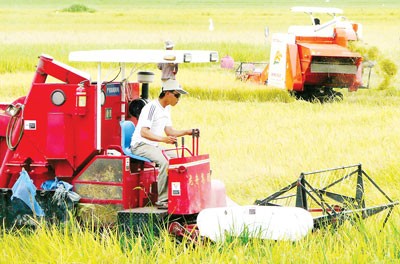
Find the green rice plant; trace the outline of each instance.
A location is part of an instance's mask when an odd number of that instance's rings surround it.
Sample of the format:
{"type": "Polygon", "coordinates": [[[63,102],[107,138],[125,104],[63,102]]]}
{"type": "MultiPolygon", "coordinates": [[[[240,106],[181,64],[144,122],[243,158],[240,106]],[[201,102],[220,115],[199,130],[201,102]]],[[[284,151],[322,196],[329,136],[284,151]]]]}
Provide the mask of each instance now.
{"type": "Polygon", "coordinates": [[[381,83],[376,88],[380,90],[391,89],[393,90],[392,83],[398,72],[398,67],[394,61],[386,57],[380,52],[378,48],[374,46],[370,48],[362,45],[358,45],[354,43],[351,43],[350,48],[355,51],[360,53],[363,57],[364,61],[368,63],[377,64],[374,68],[382,79],[381,83]]]}
{"type": "Polygon", "coordinates": [[[95,10],[84,5],[80,4],[74,4],[66,8],[65,8],[61,10],[62,12],[79,13],[91,13],[95,12],[95,10]]]}
{"type": "Polygon", "coordinates": [[[116,229],[104,229],[100,231],[94,231],[72,224],[68,227],[61,229],[55,226],[43,227],[30,233],[18,232],[2,233],[0,240],[4,259],[10,257],[17,262],[24,262],[29,255],[31,261],[38,260],[40,262],[58,262],[63,263],[78,262],[127,263],[133,261],[140,263],[146,263],[150,261],[184,263],[190,260],[194,263],[214,262],[223,263],[239,263],[243,261],[256,262],[290,262],[311,261],[317,263],[325,262],[329,263],[338,261],[363,263],[387,261],[395,261],[398,257],[398,241],[392,239],[398,236],[398,228],[393,222],[381,232],[374,222],[369,221],[352,225],[346,224],[342,228],[332,231],[322,229],[310,234],[305,238],[297,242],[260,240],[256,238],[250,239],[236,237],[231,237],[222,243],[208,243],[192,247],[182,244],[177,244],[164,232],[158,237],[153,239],[153,244],[144,244],[143,236],[131,237],[124,237],[124,243],[129,243],[129,247],[120,244],[122,236],[117,234],[116,229]]]}
{"type": "Polygon", "coordinates": [[[384,59],[379,60],[379,71],[381,72],[383,79],[383,81],[379,84],[378,89],[387,89],[394,88],[390,85],[392,85],[392,80],[396,75],[398,71],[398,69],[395,63],[391,60],[387,58],[382,58],[384,59]]]}

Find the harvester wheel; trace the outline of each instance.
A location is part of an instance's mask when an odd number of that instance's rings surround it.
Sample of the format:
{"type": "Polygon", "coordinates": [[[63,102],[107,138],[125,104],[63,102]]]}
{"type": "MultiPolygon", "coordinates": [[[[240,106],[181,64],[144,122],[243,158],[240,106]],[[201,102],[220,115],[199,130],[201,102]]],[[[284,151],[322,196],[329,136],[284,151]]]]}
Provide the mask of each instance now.
{"type": "Polygon", "coordinates": [[[323,98],[324,101],[320,101],[323,103],[324,102],[335,102],[342,101],[343,99],[343,94],[339,92],[337,92],[332,89],[328,89],[327,91],[326,89],[326,94],[323,98]]]}
{"type": "Polygon", "coordinates": [[[343,94],[339,92],[334,91],[332,88],[323,88],[325,87],[319,88],[313,87],[301,92],[293,92],[293,94],[298,100],[302,100],[310,102],[315,102],[322,103],[335,102],[343,100],[343,94]]]}

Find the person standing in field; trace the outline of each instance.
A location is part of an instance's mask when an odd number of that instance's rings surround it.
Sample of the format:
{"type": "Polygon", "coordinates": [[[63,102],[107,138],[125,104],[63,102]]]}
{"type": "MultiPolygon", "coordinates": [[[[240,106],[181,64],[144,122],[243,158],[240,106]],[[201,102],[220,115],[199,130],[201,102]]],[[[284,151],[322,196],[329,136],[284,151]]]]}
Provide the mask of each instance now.
{"type": "Polygon", "coordinates": [[[144,106],[139,117],[135,131],[132,136],[131,146],[131,150],[133,154],[147,158],[156,163],[159,167],[159,174],[157,179],[158,189],[158,199],[155,205],[161,209],[168,209],[168,167],[169,163],[168,159],[174,157],[174,152],[165,152],[170,157],[166,157],[163,152],[163,148],[159,144],[160,142],[168,144],[175,144],[178,137],[186,135],[199,135],[199,129],[175,130],[172,126],[170,111],[171,106],[175,106],[179,101],[180,96],[187,93],[176,80],[166,80],[163,84],[159,98],[152,101],[144,106]]]}
{"type": "MultiPolygon", "coordinates": [[[[178,64],[174,63],[158,63],[157,65],[158,69],[162,71],[161,79],[163,82],[166,81],[170,79],[174,80],[176,79],[175,77],[178,71],[178,64]]],[[[171,50],[174,48],[174,44],[172,41],[168,40],[169,41],[165,41],[165,49],[167,50],[171,50]]]]}

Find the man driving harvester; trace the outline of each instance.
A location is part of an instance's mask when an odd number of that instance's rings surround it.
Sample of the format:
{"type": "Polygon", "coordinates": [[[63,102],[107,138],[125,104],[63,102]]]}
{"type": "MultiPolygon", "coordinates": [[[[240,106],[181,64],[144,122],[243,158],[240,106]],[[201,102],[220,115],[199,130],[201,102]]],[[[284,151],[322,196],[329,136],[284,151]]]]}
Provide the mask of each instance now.
{"type": "MultiPolygon", "coordinates": [[[[168,209],[168,158],[164,155],[162,146],[158,145],[161,142],[174,145],[177,141],[177,137],[199,133],[199,129],[175,130],[172,126],[170,111],[171,106],[175,106],[178,102],[181,95],[187,93],[176,80],[169,80],[164,82],[159,98],[152,101],[144,106],[139,117],[137,125],[134,134],[132,135],[131,148],[132,153],[139,156],[145,157],[156,163],[159,167],[159,173],[157,181],[158,189],[158,199],[155,205],[161,209],[168,209]]],[[[172,153],[168,153],[169,159],[174,157],[172,153]]]]}

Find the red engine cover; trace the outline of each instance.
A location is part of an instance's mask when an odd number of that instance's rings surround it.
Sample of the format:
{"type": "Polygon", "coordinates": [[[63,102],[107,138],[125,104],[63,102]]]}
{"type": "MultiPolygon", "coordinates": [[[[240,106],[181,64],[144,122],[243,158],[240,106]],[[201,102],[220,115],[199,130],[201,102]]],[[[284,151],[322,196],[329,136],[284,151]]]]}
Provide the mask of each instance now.
{"type": "Polygon", "coordinates": [[[169,214],[178,214],[182,215],[193,214],[200,212],[203,209],[207,208],[210,200],[211,180],[209,158],[209,154],[204,155],[185,157],[171,159],[169,162],[168,189],[169,198],[168,211],[169,214]]]}

